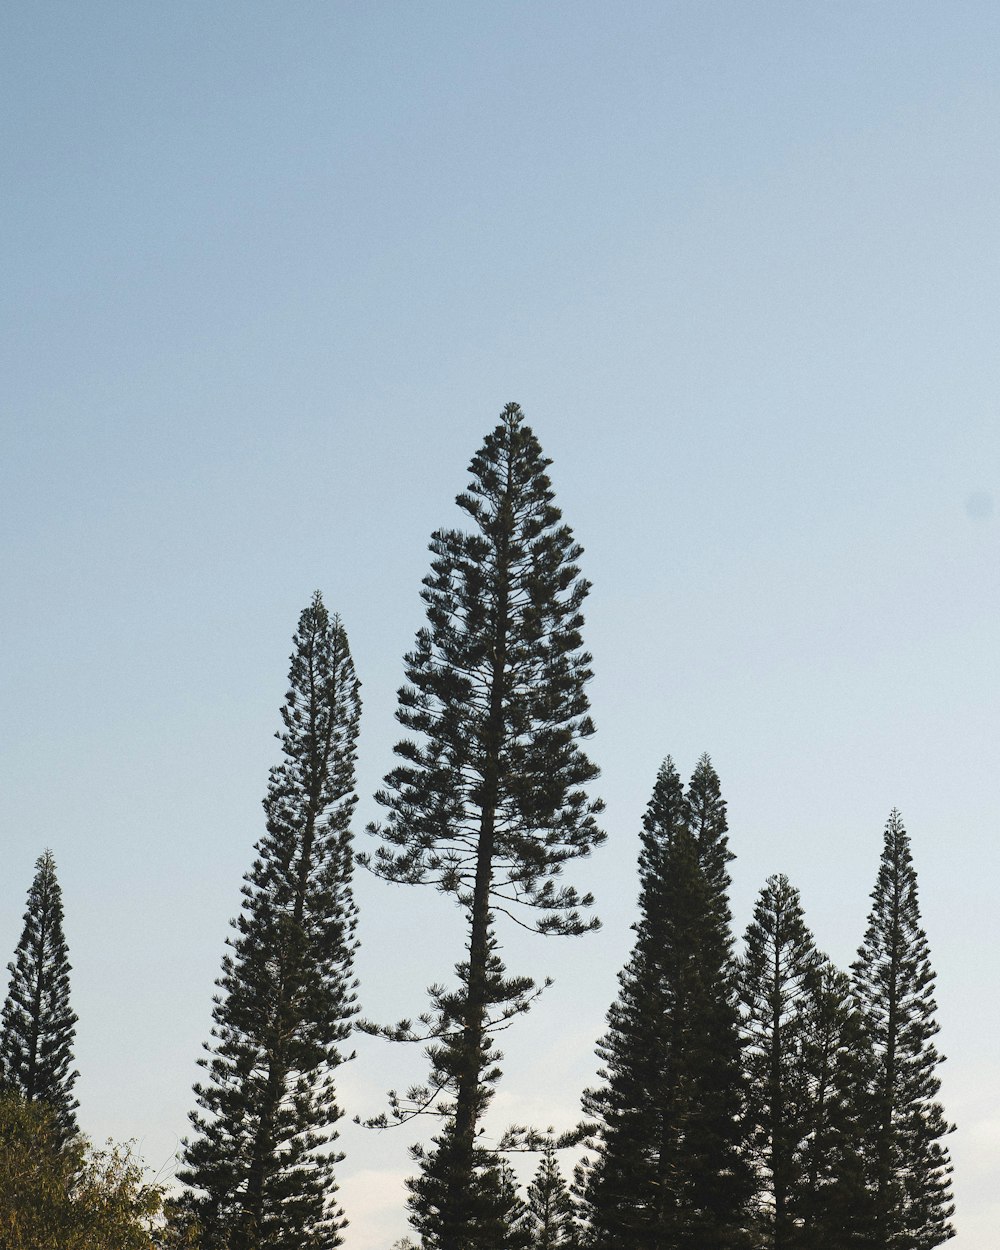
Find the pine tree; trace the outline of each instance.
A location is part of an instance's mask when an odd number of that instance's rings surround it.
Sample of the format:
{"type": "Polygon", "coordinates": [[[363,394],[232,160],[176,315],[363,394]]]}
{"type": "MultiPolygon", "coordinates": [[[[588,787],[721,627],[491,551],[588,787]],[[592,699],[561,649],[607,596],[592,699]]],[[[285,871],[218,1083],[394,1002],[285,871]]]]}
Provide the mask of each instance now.
{"type": "Polygon", "coordinates": [[[699,758],[689,784],[685,800],[687,824],[697,844],[698,856],[706,881],[719,935],[728,952],[732,951],[733,941],[730,929],[732,919],[728,894],[731,882],[727,865],[735,858],[728,846],[728,826],[726,804],[722,798],[719,778],[707,753],[699,758]]]}
{"type": "Polygon", "coordinates": [[[762,1184],[759,1243],[771,1250],[792,1250],[800,1246],[801,1202],[806,1184],[804,1145],[808,1135],[811,1091],[804,1063],[806,1011],[811,985],[818,973],[819,955],[804,919],[799,894],[783,874],[770,877],[760,893],[746,937],[740,980],[745,1045],[744,1062],[748,1078],[747,1103],[748,1145],[762,1184]]]}
{"type": "Polygon", "coordinates": [[[343,1214],[335,1205],[334,1165],[343,1157],[331,1150],[340,1113],[333,1078],[356,1008],[351,968],[356,947],[350,821],[354,807],[354,760],[360,710],[359,685],[340,618],[329,616],[318,592],[299,619],[282,717],[284,761],[272,769],[265,801],[266,833],[256,845],[257,858],[245,878],[242,906],[217,985],[209,1058],[201,1060],[209,1079],[194,1089],[203,1114],[191,1113],[196,1138],[186,1144],[180,1178],[195,1190],[185,1205],[201,1226],[203,1250],[322,1250],[342,1244],[343,1214]]]}
{"type": "Polygon", "coordinates": [[[635,926],[637,937],[632,956],[619,976],[620,995],[608,1012],[608,1030],[597,1049],[604,1086],[584,1093],[584,1113],[601,1121],[597,1160],[589,1160],[580,1181],[581,1198],[594,1242],[598,1247],[651,1247],[676,1230],[678,1200],[670,1185],[678,1173],[674,1152],[678,1143],[676,1049],[684,1026],[674,1008],[678,992],[673,982],[678,963],[674,944],[682,939],[689,903],[699,913],[706,905],[706,887],[697,863],[696,849],[686,825],[683,785],[669,756],[660,769],[644,819],[640,858],[640,919],[635,926]]]}
{"type": "Polygon", "coordinates": [[[931,1040],[939,1030],[935,1018],[934,981],[926,936],[920,924],[917,883],[908,837],[898,810],[893,810],[886,824],[883,849],[866,933],[853,968],[853,983],[874,1055],[873,1104],[869,1158],[874,1196],[874,1236],[871,1244],[881,1250],[932,1250],[953,1236],[949,1154],[942,1139],[952,1130],[936,1097],[941,1086],[936,1070],[942,1059],[931,1040]]]}
{"type": "Polygon", "coordinates": [[[690,1067],[691,1082],[698,1104],[688,1119],[685,1148],[691,1178],[690,1203],[695,1215],[689,1220],[687,1245],[741,1246],[745,1243],[753,1181],[745,1161],[743,1124],[744,1090],[731,907],[729,901],[730,876],[727,865],[735,858],[728,846],[727,805],[722,798],[720,780],[707,753],[698,760],[686,793],[686,823],[696,842],[699,866],[707,886],[708,912],[698,927],[696,950],[701,967],[701,994],[695,1001],[690,1067]]]}
{"type": "Polygon", "coordinates": [[[822,956],[813,975],[809,978],[802,1007],[801,1032],[801,1067],[805,1078],[806,1100],[803,1122],[802,1183],[796,1206],[802,1223],[797,1244],[805,1250],[861,1250],[872,1245],[872,1205],[865,1172],[865,1133],[873,1067],[871,1052],[860,1015],[853,1002],[849,978],[822,956]]]}
{"type": "Polygon", "coordinates": [[[0,1073],[5,1088],[31,1102],[41,1101],[51,1108],[58,1131],[65,1140],[77,1133],[75,1111],[79,1104],[71,1093],[78,1074],[72,1067],[76,1017],[69,1007],[69,955],[63,933],[63,906],[53,853],[47,849],[36,862],[34,878],[28,893],[23,930],[12,961],[8,966],[10,980],[0,1027],[0,1073]]]}
{"type": "MultiPolygon", "coordinates": [[[[491,951],[494,916],[505,913],[543,934],[579,934],[597,925],[580,914],[593,901],[558,881],[563,864],[587,853],[605,838],[595,822],[602,803],[588,801],[583,787],[598,774],[578,743],[593,732],[585,689],[592,659],[581,649],[582,605],[589,588],[575,564],[581,553],[553,500],[546,460],[518,405],[510,403],[470,464],[471,484],[456,500],[472,524],[471,532],[442,528],[431,537],[432,564],[422,594],[428,620],[405,659],[407,684],[399,691],[398,720],[416,736],[396,744],[397,764],[376,798],[389,812],[384,825],[370,829],[384,840],[368,865],[389,881],[431,885],[454,898],[468,918],[466,968],[453,1014],[457,1021],[446,1110],[452,1116],[449,1187],[457,1199],[475,1193],[477,1129],[489,1098],[487,1039],[493,1027],[526,1005],[532,984],[521,977],[508,982],[491,951]]],[[[473,1213],[461,1199],[434,1244],[445,1250],[472,1250],[473,1213]]]]}
{"type": "Polygon", "coordinates": [[[575,1208],[569,1189],[559,1168],[554,1148],[549,1146],[544,1151],[533,1179],[526,1191],[527,1228],[530,1234],[532,1250],[576,1250],[578,1242],[575,1208]]]}
{"type": "MultiPolygon", "coordinates": [[[[457,1143],[452,1105],[440,1097],[443,1091],[453,1096],[463,1061],[463,1024],[470,966],[466,961],[457,967],[459,986],[450,992],[439,986],[431,986],[431,1011],[421,1018],[426,1027],[434,1023],[434,1041],[425,1050],[432,1068],[428,1084],[408,1090],[406,1102],[411,1107],[431,1108],[442,1125],[429,1150],[420,1145],[411,1147],[411,1155],[420,1167],[419,1175],[406,1181],[409,1192],[408,1204],[414,1229],[420,1233],[424,1248],[436,1247],[454,1226],[463,1228],[469,1245],[494,1247],[498,1212],[506,1209],[498,1190],[501,1160],[495,1152],[477,1144],[471,1174],[465,1173],[457,1143]]],[[[527,977],[518,982],[506,977],[502,963],[495,952],[496,941],[491,933],[487,972],[487,1011],[498,1008],[498,1020],[509,1019],[523,1008],[532,984],[527,977]]],[[[489,1032],[484,1036],[480,1074],[481,1108],[485,1108],[500,1074],[498,1063],[502,1056],[489,1032]]],[[[390,1096],[396,1119],[409,1119],[394,1091],[390,1096]]]]}
{"type": "Polygon", "coordinates": [[[532,1241],[529,1229],[526,1204],[522,1198],[517,1179],[509,1162],[504,1157],[498,1157],[494,1165],[485,1176],[488,1187],[490,1218],[476,1237],[476,1241],[495,1250],[532,1250],[532,1241]]]}
{"type": "Polygon", "coordinates": [[[584,1110],[599,1120],[598,1154],[584,1173],[584,1200],[593,1244],[601,1250],[694,1250],[744,1246],[752,1181],[742,1155],[740,1042],[729,924],[725,806],[709,759],[701,758],[686,796],[670,758],[661,767],[645,818],[640,859],[640,917],[633,955],[620,977],[621,991],[608,1016],[608,1031],[598,1048],[604,1085],[585,1094],[584,1110]]]}
{"type": "Polygon", "coordinates": [[[408,1202],[413,1228],[419,1233],[423,1249],[438,1246],[450,1227],[461,1220],[467,1245],[499,1250],[531,1250],[532,1244],[526,1207],[518,1191],[516,1180],[508,1162],[495,1152],[479,1149],[471,1177],[472,1194],[459,1194],[456,1188],[456,1136],[453,1118],[434,1140],[434,1149],[427,1151],[417,1145],[411,1152],[421,1166],[420,1174],[406,1181],[410,1194],[408,1202]]]}

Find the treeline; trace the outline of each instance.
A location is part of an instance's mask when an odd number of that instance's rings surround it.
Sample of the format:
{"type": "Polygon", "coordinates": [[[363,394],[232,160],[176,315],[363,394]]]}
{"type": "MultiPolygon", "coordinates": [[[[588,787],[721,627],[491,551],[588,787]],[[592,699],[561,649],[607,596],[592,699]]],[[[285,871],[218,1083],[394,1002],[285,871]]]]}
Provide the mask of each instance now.
{"type": "MultiPolygon", "coordinates": [[[[429,1072],[371,1125],[433,1117],[407,1187],[410,1224],[423,1250],[932,1250],[953,1235],[946,1120],[938,1101],[934,986],[908,838],[897,811],[888,820],[867,930],[851,970],[839,971],[816,947],[795,888],[780,874],[766,881],[739,953],[732,933],[727,808],[710,758],[700,758],[686,787],[669,757],[660,769],[643,823],[637,936],[598,1048],[598,1086],[583,1093],[583,1122],[557,1137],[516,1125],[488,1144],[483,1122],[500,1075],[494,1036],[529,1008],[540,987],[502,963],[498,927],[512,921],[542,934],[582,935],[598,926],[591,897],[563,879],[563,870],[606,840],[585,742],[594,732],[585,688],[592,672],[581,634],[588,585],[576,566],[581,552],[553,500],[547,460],[517,405],[508,405],[471,463],[469,488],[457,498],[468,528],[435,531],[422,593],[427,619],[408,655],[396,715],[405,732],[377,798],[386,815],[367,829],[375,849],[358,854],[352,834],[360,693],[344,627],[316,594],[299,619],[282,717],[282,761],[270,771],[264,825],[217,982],[212,1031],[178,1172],[183,1188],[157,1217],[155,1195],[134,1180],[120,1205],[145,1242],[103,1235],[102,1246],[195,1246],[205,1250],[325,1250],[344,1244],[347,1219],[337,1200],[337,1072],[354,1030],[425,1044],[429,1072]],[[352,876],[355,862],[389,882],[431,887],[461,909],[467,926],[448,983],[435,986],[419,1020],[385,1026],[359,1019],[353,963],[357,945],[352,876]],[[507,1157],[528,1148],[541,1158],[531,1184],[521,1190],[507,1157]],[[583,1143],[585,1156],[568,1178],[558,1154],[583,1143]]],[[[4,1158],[35,1129],[54,1152],[78,1149],[67,961],[54,863],[48,851],[38,862],[2,1022],[0,1126],[4,1158]],[[19,1107],[40,1111],[27,1128],[19,1107]]],[[[80,1204],[80,1157],[55,1188],[80,1204]]],[[[16,1199],[0,1197],[7,1228],[17,1227],[16,1199]]]]}

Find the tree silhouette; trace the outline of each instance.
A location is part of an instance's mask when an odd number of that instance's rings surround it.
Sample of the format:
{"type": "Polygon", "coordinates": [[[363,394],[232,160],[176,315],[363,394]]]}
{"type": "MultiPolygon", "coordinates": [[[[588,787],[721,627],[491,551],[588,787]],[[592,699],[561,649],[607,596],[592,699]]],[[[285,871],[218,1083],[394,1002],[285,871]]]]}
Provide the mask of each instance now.
{"type": "Polygon", "coordinates": [[[909,840],[899,812],[893,808],[885,828],[883,848],[865,937],[853,967],[853,984],[875,1060],[869,1152],[874,1198],[874,1243],[889,1250],[931,1250],[953,1236],[949,1154],[942,1139],[952,1130],[936,1097],[941,1086],[936,1069],[942,1058],[931,1041],[939,1029],[935,1019],[934,982],[927,939],[920,923],[917,882],[909,840]]]}
{"type": "Polygon", "coordinates": [[[593,1245],[600,1250],[649,1250],[744,1246],[752,1185],[742,1149],[742,1072],[729,910],[725,805],[708,756],[698,762],[687,796],[669,757],[659,771],[644,822],[640,860],[640,916],[633,954],[620,976],[620,995],[608,1014],[608,1030],[598,1047],[603,1085],[584,1094],[584,1111],[598,1119],[597,1155],[581,1173],[581,1187],[593,1245]]]}
{"type": "Polygon", "coordinates": [[[581,914],[593,901],[558,881],[563,866],[604,840],[594,818],[603,805],[588,801],[583,787],[598,774],[578,743],[593,732],[585,689],[590,676],[590,656],[581,649],[582,605],[589,588],[575,564],[581,553],[555,504],[542,450],[517,405],[510,403],[470,464],[471,483],[456,501],[472,523],[471,533],[444,528],[431,536],[432,566],[421,591],[428,621],[405,660],[407,684],[400,690],[397,718],[415,736],[396,744],[399,763],[387,776],[377,799],[388,811],[384,825],[371,827],[383,840],[368,866],[389,881],[431,885],[454,898],[468,918],[467,945],[456,994],[435,997],[432,1029],[448,1052],[444,1066],[431,1057],[448,1124],[438,1150],[446,1149],[448,1201],[434,1245],[446,1250],[475,1250],[477,1168],[494,1166],[488,1154],[477,1160],[476,1136],[496,1072],[488,1037],[492,1029],[526,1007],[534,987],[528,978],[506,978],[493,943],[494,918],[499,912],[544,934],[578,934],[597,926],[581,914]]]}
{"type": "Polygon", "coordinates": [[[175,1218],[197,1220],[205,1250],[322,1250],[342,1244],[343,1214],[335,1205],[334,1165],[343,1157],[330,1149],[339,1115],[333,1078],[356,1006],[351,968],[356,947],[350,821],[355,804],[354,761],[360,711],[359,686],[340,618],[329,616],[318,592],[299,619],[282,717],[284,761],[272,769],[265,801],[266,832],[256,847],[258,856],[244,881],[242,906],[223,963],[206,1066],[208,1079],[194,1088],[203,1114],[191,1113],[196,1136],[186,1144],[180,1178],[195,1191],[182,1202],[175,1218]]]}
{"type": "Polygon", "coordinates": [[[4,1087],[31,1102],[42,1101],[52,1110],[56,1127],[65,1140],[78,1131],[74,1112],[79,1105],[71,1093],[78,1074],[72,1067],[76,1017],[69,1006],[69,974],[71,970],[63,929],[63,906],[53,853],[47,849],[36,862],[34,878],[28,893],[22,933],[12,962],[8,966],[10,979],[0,1027],[0,1073],[4,1087]]]}

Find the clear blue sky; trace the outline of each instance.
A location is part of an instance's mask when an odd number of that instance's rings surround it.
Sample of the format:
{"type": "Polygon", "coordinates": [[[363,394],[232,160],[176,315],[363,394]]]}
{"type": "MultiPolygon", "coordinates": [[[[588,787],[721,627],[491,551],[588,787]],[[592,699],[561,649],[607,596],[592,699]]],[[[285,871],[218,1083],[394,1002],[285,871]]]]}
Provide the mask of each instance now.
{"type": "MultiPolygon", "coordinates": [[[[390,762],[401,657],[421,620],[418,592],[431,529],[453,522],[469,459],[505,402],[520,401],[549,456],[558,500],[586,551],[593,703],[610,842],[578,878],[597,892],[605,930],[578,942],[508,939],[508,963],[557,984],[510,1034],[496,1117],[572,1123],[635,917],[637,828],[660,759],[671,752],[685,774],[710,751],[730,802],[736,923],[741,931],[765,876],[784,870],[800,888],[819,943],[845,965],[860,942],[888,810],[898,804],[911,835],[935,965],[959,1206],[956,1250],[992,1250],[1000,1220],[994,1173],[1000,1145],[997,977],[1000,618],[1000,239],[1000,9],[993,3],[590,3],[36,3],[0,13],[3,298],[0,601],[4,871],[0,885],[0,951],[13,951],[35,858],[48,845],[57,855],[72,959],[82,1124],[95,1136],[136,1137],[149,1164],[168,1170],[188,1109],[227,925],[257,836],[295,619],[316,587],[345,620],[365,690],[358,829],[377,813],[370,796],[390,762]]],[[[368,1014],[392,1020],[424,1008],[423,985],[449,975],[461,927],[443,899],[360,880],[362,1001],[368,1014]]],[[[375,1137],[345,1126],[342,1177],[353,1250],[384,1250],[404,1229],[400,1188],[411,1131],[375,1137]]],[[[385,1087],[422,1078],[423,1060],[366,1042],[340,1082],[349,1114],[378,1112],[385,1087]]]]}

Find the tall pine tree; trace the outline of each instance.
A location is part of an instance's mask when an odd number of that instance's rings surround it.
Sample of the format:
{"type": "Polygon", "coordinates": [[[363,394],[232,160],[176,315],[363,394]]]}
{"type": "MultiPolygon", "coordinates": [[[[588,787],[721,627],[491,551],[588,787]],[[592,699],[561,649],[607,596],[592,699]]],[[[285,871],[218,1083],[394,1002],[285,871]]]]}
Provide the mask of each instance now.
{"type": "Polygon", "coordinates": [[[745,1044],[744,1063],[748,1078],[747,1103],[748,1143],[762,1187],[758,1242],[769,1250],[792,1250],[800,1246],[801,1203],[806,1186],[805,1142],[809,1132],[810,1088],[803,1060],[810,988],[818,973],[820,959],[803,914],[799,894],[783,874],[770,877],[760,893],[746,937],[740,979],[745,1044]]]}
{"type": "Polygon", "coordinates": [[[640,860],[640,916],[633,955],[620,977],[620,996],[609,1012],[607,1034],[598,1047],[604,1085],[584,1095],[585,1111],[600,1121],[596,1158],[585,1174],[584,1193],[592,1243],[600,1250],[700,1250],[704,1247],[743,1247],[746,1243],[752,1182],[742,1153],[742,1081],[736,993],[729,922],[726,819],[717,777],[707,756],[700,759],[686,796],[670,758],[660,769],[644,822],[640,860]]]}
{"type": "Polygon", "coordinates": [[[257,858],[245,879],[242,907],[223,964],[206,1067],[208,1080],[194,1088],[203,1114],[191,1113],[196,1136],[186,1144],[180,1178],[195,1190],[185,1205],[201,1226],[203,1250],[325,1250],[342,1244],[343,1214],[335,1205],[334,1167],[342,1156],[331,1150],[340,1113],[333,1078],[356,1008],[351,966],[356,948],[350,822],[355,805],[354,768],[360,709],[359,686],[340,618],[330,617],[318,592],[299,618],[282,716],[284,761],[272,769],[265,801],[266,832],[256,846],[257,858]]]}
{"type": "Polygon", "coordinates": [[[744,1098],[736,970],[729,891],[731,881],[727,865],[735,858],[728,845],[727,803],[722,798],[720,780],[707,752],[697,762],[686,793],[686,821],[697,847],[698,862],[707,887],[708,910],[697,935],[697,950],[702,969],[703,999],[697,1006],[699,1017],[692,1023],[699,1040],[692,1045],[690,1069],[698,1109],[689,1117],[686,1146],[692,1176],[690,1198],[695,1215],[689,1224],[687,1245],[715,1244],[720,1247],[742,1246],[746,1241],[747,1213],[754,1187],[744,1154],[744,1098]]]}
{"type": "Polygon", "coordinates": [[[951,1130],[937,1097],[940,1085],[936,1067],[942,1060],[932,1041],[939,1028],[935,1020],[934,981],[926,936],[920,924],[917,883],[908,836],[898,810],[892,810],[885,828],[884,844],[865,937],[853,967],[853,983],[874,1057],[869,1163],[874,1197],[874,1245],[880,1250],[932,1250],[953,1236],[949,1154],[942,1138],[951,1130]]]}
{"type": "Polygon", "coordinates": [[[543,934],[579,934],[597,925],[580,914],[593,900],[558,882],[562,867],[604,840],[595,818],[603,805],[588,800],[583,787],[598,774],[579,744],[593,732],[585,689],[592,659],[581,647],[582,605],[589,588],[575,564],[581,553],[553,500],[547,460],[518,406],[510,403],[470,464],[471,483],[456,501],[471,523],[469,532],[442,528],[431,537],[432,564],[422,594],[428,620],[405,659],[407,684],[400,691],[397,718],[413,735],[395,746],[400,762],[387,776],[377,799],[387,810],[385,824],[371,830],[384,839],[369,865],[389,881],[430,885],[455,899],[468,918],[467,945],[458,995],[451,1000],[451,1019],[438,1025],[451,1033],[446,1186],[454,1201],[432,1244],[444,1250],[475,1250],[476,1136],[490,1094],[488,1035],[496,1020],[526,1005],[531,982],[506,979],[492,948],[494,917],[502,912],[543,934]]]}
{"type": "Polygon", "coordinates": [[[10,980],[0,1026],[0,1076],[4,1087],[31,1102],[44,1102],[52,1111],[57,1131],[66,1139],[77,1133],[75,1111],[79,1104],[71,1093],[78,1074],[72,1067],[76,1017],[69,1006],[69,975],[71,968],[63,932],[63,906],[53,853],[47,849],[36,862],[34,878],[28,893],[23,930],[12,961],[8,966],[10,980]]]}

